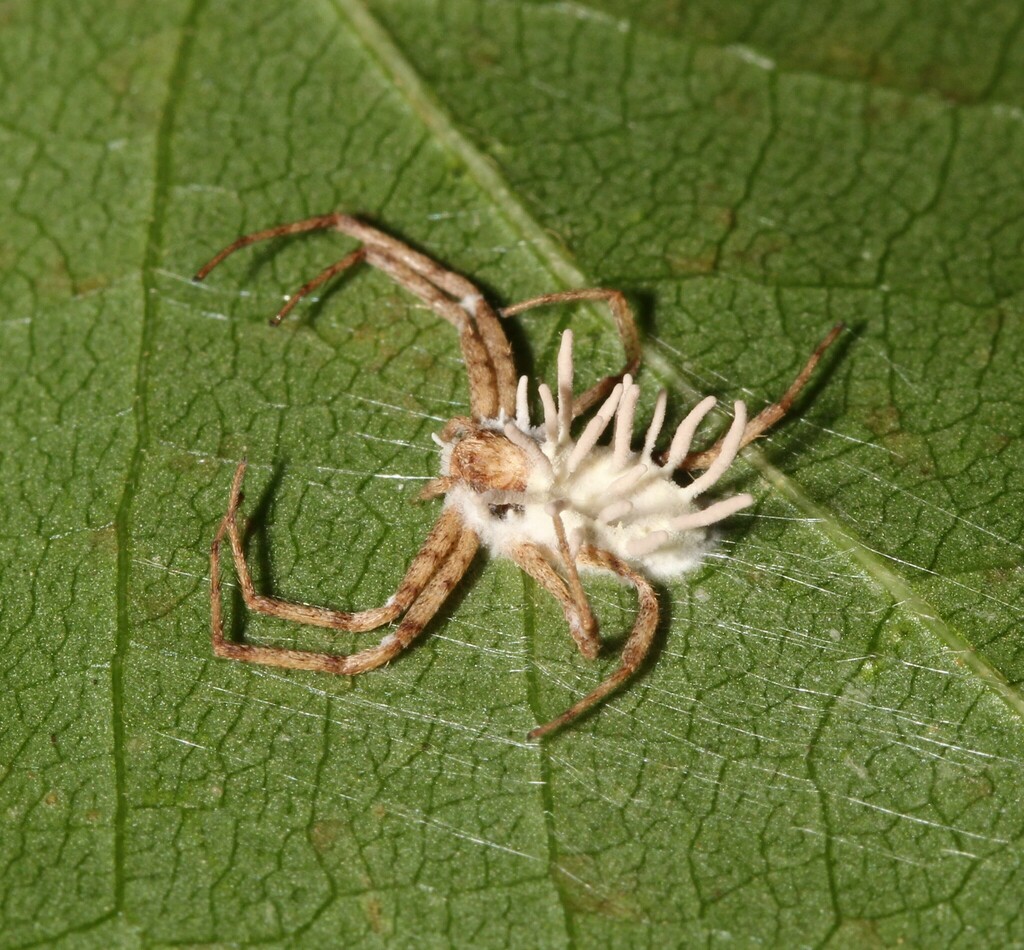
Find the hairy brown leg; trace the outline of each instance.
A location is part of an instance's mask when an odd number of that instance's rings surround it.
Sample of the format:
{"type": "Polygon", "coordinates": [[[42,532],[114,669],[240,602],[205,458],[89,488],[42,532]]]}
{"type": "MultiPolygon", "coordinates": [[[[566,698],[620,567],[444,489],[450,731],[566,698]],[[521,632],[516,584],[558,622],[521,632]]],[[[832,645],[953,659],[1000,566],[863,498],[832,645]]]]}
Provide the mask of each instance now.
{"type": "Polygon", "coordinates": [[[347,216],[335,213],[325,215],[321,215],[264,229],[241,236],[220,251],[197,271],[193,278],[196,282],[204,280],[209,273],[229,256],[238,250],[253,244],[280,237],[320,230],[337,229],[339,221],[347,216]]]}
{"type": "Polygon", "coordinates": [[[509,416],[514,411],[516,376],[509,343],[493,310],[472,282],[382,231],[348,215],[335,212],[243,235],[218,253],[197,272],[194,279],[200,282],[229,255],[242,248],[261,241],[317,230],[335,230],[365,243],[363,248],[328,268],[301,288],[271,322],[276,324],[310,291],[363,257],[371,264],[385,271],[401,286],[418,296],[458,330],[470,381],[471,403],[476,418],[493,418],[502,409],[509,416]]]}
{"type": "Polygon", "coordinates": [[[572,637],[583,655],[589,659],[596,659],[600,650],[600,641],[597,635],[595,623],[588,604],[586,608],[586,618],[582,616],[577,602],[563,578],[550,564],[541,548],[535,544],[524,543],[513,549],[511,555],[514,562],[560,603],[572,637]]]}
{"type": "MultiPolygon", "coordinates": [[[[357,219],[346,217],[337,225],[337,229],[361,241],[423,277],[430,283],[447,294],[471,316],[477,328],[493,372],[497,393],[498,408],[510,417],[514,410],[515,391],[517,379],[510,345],[495,312],[477,286],[464,276],[444,267],[435,260],[382,231],[357,219]]],[[[489,417],[497,415],[495,410],[489,417]]]]}
{"type": "Polygon", "coordinates": [[[278,326],[297,304],[311,292],[319,286],[343,271],[364,260],[366,255],[364,248],[359,248],[326,268],[291,295],[285,304],[269,322],[271,326],[278,326]]]}
{"type": "Polygon", "coordinates": [[[352,613],[291,602],[257,593],[254,588],[245,558],[239,522],[239,508],[246,463],[241,462],[234,476],[228,510],[220,525],[211,549],[211,620],[213,647],[216,655],[262,663],[338,672],[337,663],[346,658],[333,655],[259,647],[227,641],[224,636],[221,604],[220,547],[226,533],[229,538],[239,583],[245,605],[253,610],[300,623],[349,632],[363,632],[375,629],[392,620],[411,607],[434,577],[444,569],[462,538],[467,532],[455,512],[445,511],[434,527],[420,551],[413,560],[395,593],[383,607],[352,613]],[[297,662],[292,654],[298,654],[300,658],[297,662]]]}
{"type": "MultiPolygon", "coordinates": [[[[804,366],[779,400],[769,405],[747,423],[744,429],[739,448],[745,447],[781,420],[789,411],[794,401],[809,380],[824,354],[845,328],[845,324],[839,321],[819,343],[804,366]]],[[[707,450],[689,453],[680,464],[679,468],[685,470],[705,470],[713,463],[720,453],[724,442],[724,436],[707,450]]]]}
{"type": "Polygon", "coordinates": [[[553,504],[549,510],[556,536],[559,550],[568,583],[568,588],[584,627],[596,640],[597,623],[579,577],[574,557],[570,549],[558,504],[553,504]]]}
{"type": "Polygon", "coordinates": [[[637,615],[633,627],[622,652],[620,667],[596,688],[555,719],[531,731],[527,738],[533,740],[554,732],[572,722],[617,689],[634,674],[650,650],[659,617],[657,597],[648,580],[610,552],[591,546],[581,548],[578,558],[581,564],[610,571],[632,584],[637,591],[639,602],[637,615]]]}
{"type": "Polygon", "coordinates": [[[471,411],[476,419],[493,418],[498,414],[500,398],[495,369],[488,350],[470,314],[463,306],[441,291],[432,283],[408,267],[401,261],[368,246],[367,261],[387,274],[398,284],[425,303],[436,313],[458,329],[469,386],[471,411]]]}
{"type": "Polygon", "coordinates": [[[494,310],[482,294],[473,305],[473,316],[488,352],[495,376],[499,411],[509,418],[514,416],[517,384],[517,374],[510,344],[494,310]]]}
{"type": "Polygon", "coordinates": [[[538,296],[499,310],[500,317],[511,317],[533,308],[552,304],[591,300],[606,302],[612,312],[626,356],[626,364],[619,374],[606,377],[573,401],[573,418],[577,417],[595,404],[607,397],[617,383],[628,373],[635,374],[641,362],[641,352],[638,333],[631,309],[626,298],[620,291],[600,288],[594,288],[552,293],[538,296]]]}
{"type": "MultiPolygon", "coordinates": [[[[463,576],[480,544],[474,532],[462,530],[447,558],[428,581],[394,632],[387,634],[378,645],[350,655],[340,655],[238,643],[224,640],[219,598],[214,613],[214,648],[217,655],[226,658],[272,666],[345,675],[356,675],[379,667],[387,663],[411,644],[441,607],[449,593],[463,576]]],[[[211,549],[211,570],[216,570],[217,548],[227,525],[226,517],[211,549]]],[[[219,595],[219,581],[210,591],[219,595]]]]}

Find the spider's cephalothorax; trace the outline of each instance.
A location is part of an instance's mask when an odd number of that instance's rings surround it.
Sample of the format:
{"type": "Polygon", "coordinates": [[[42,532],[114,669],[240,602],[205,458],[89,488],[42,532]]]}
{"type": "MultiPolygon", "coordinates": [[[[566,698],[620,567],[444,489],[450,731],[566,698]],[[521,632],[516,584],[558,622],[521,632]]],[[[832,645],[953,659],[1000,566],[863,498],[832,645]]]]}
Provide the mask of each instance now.
{"type": "Polygon", "coordinates": [[[723,437],[703,452],[689,450],[698,426],[715,404],[713,397],[703,400],[680,422],[666,452],[655,448],[665,416],[666,394],[660,393],[642,445],[634,446],[633,428],[639,390],[632,379],[641,359],[636,329],[627,301],[619,291],[598,289],[547,294],[496,312],[470,281],[368,224],[344,214],[330,214],[246,235],[221,251],[195,275],[199,281],[233,251],[261,240],[318,229],[332,229],[360,240],[361,246],[305,284],[270,322],[277,324],[301,298],[328,279],[361,260],[380,268],[457,329],[469,380],[471,417],[452,419],[435,439],[441,447],[441,472],[421,497],[445,496],[442,513],[393,596],[381,607],[354,613],[300,604],[257,593],[246,564],[239,509],[246,462],[237,465],[226,512],[211,548],[211,620],[214,651],[218,656],[271,665],[352,675],[385,665],[420,634],[469,566],[482,541],[495,555],[511,558],[560,602],[573,639],[587,658],[599,655],[598,628],[579,578],[580,570],[613,573],[636,588],[640,606],[617,670],[566,712],[529,733],[534,739],[571,722],[629,679],[648,653],[657,624],[658,604],[649,578],[670,579],[696,566],[706,546],[705,528],[753,503],[750,494],[735,495],[701,508],[694,501],[717,482],[741,449],[781,419],[842,327],[833,327],[783,396],[748,422],[743,402],[735,402],[733,423],[723,437]],[[628,359],[622,374],[605,378],[574,399],[571,332],[564,333],[558,363],[557,393],[538,385],[543,421],[534,427],[529,412],[527,378],[518,379],[500,320],[536,306],[581,300],[604,301],[611,307],[628,359]],[[370,631],[402,618],[377,645],[349,656],[267,647],[226,640],[221,606],[220,545],[227,535],[243,598],[248,608],[304,623],[353,632],[370,631]],[[598,410],[574,439],[571,430],[575,419],[597,404],[598,410]],[[682,485],[674,479],[679,471],[701,473],[682,485]],[[598,443],[614,420],[610,445],[598,443]]]}
{"type": "MultiPolygon", "coordinates": [[[[528,458],[522,449],[507,438],[500,420],[496,419],[477,424],[469,420],[455,420],[456,424],[447,426],[438,441],[442,449],[442,476],[437,484],[444,490],[457,485],[477,494],[491,496],[494,492],[520,494],[525,492],[530,472],[528,458]]],[[[429,485],[427,491],[433,494],[429,485]]]]}

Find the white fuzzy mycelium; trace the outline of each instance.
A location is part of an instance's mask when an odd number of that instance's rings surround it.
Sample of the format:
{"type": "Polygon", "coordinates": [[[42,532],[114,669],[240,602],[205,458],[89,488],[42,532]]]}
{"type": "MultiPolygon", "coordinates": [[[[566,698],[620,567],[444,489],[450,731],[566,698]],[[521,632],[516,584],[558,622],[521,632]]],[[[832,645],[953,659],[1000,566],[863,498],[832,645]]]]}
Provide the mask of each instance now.
{"type": "MultiPolygon", "coordinates": [[[[677,427],[663,465],[652,457],[665,416],[666,392],[659,393],[642,449],[632,450],[634,415],[640,390],[626,374],[575,441],[571,437],[573,390],[572,333],[564,332],[558,359],[557,401],[545,383],[538,387],[544,415],[543,425],[532,427],[528,408],[526,376],[519,380],[515,421],[498,418],[481,423],[484,427],[500,431],[526,454],[529,472],[526,492],[476,491],[462,483],[449,489],[446,504],[456,506],[467,523],[496,554],[504,555],[524,542],[537,544],[555,555],[559,549],[552,517],[560,513],[572,552],[587,543],[609,551],[655,579],[670,579],[697,566],[708,546],[705,528],[752,504],[752,496],[744,492],[699,509],[694,501],[717,482],[736,457],[746,422],[745,403],[736,401],[734,420],[713,463],[690,484],[679,486],[672,476],[688,452],[696,429],[717,401],[711,396],[700,402],[677,427]],[[596,444],[613,419],[614,427],[611,445],[596,444]]],[[[452,446],[443,446],[442,473],[447,475],[452,446]]]]}

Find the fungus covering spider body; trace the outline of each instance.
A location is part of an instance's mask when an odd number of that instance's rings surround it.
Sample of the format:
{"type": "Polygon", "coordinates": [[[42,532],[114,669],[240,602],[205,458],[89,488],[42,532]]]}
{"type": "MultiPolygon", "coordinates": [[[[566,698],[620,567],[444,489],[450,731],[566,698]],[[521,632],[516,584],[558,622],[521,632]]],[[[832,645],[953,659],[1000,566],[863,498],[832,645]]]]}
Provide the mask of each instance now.
{"type": "Polygon", "coordinates": [[[305,284],[270,322],[277,325],[302,297],[340,272],[363,260],[383,271],[457,329],[469,383],[471,416],[452,419],[435,439],[441,450],[441,472],[420,497],[445,496],[443,511],[395,593],[382,607],[348,613],[269,597],[256,592],[246,563],[239,509],[246,463],[237,466],[227,508],[211,547],[211,614],[213,649],[217,656],[269,665],[353,675],[383,666],[414,642],[468,568],[482,542],[496,555],[510,558],[559,601],[573,638],[584,656],[595,659],[600,649],[597,625],[579,578],[580,570],[610,572],[636,589],[640,605],[617,670],[567,711],[528,734],[532,740],[570,723],[620,686],[634,673],[649,651],[658,621],[658,600],[649,579],[668,580],[696,566],[706,547],[705,528],[753,503],[750,494],[735,495],[700,509],[693,501],[719,479],[741,449],[782,418],[843,325],[834,326],[782,397],[748,422],[743,402],[735,402],[733,422],[724,436],[704,452],[689,451],[697,427],[716,402],[711,396],[699,403],[678,426],[666,452],[657,453],[656,445],[665,416],[666,394],[660,393],[641,448],[633,448],[633,425],[639,390],[632,379],[641,359],[634,320],[625,297],[616,290],[589,289],[543,295],[498,311],[490,306],[473,282],[356,217],[329,214],[245,235],[221,251],[195,275],[199,281],[235,250],[262,240],[328,228],[357,239],[362,245],[305,284]],[[543,383],[537,387],[544,415],[539,425],[531,423],[526,376],[518,380],[501,320],[537,306],[587,300],[609,304],[627,355],[623,373],[603,379],[578,397],[573,394],[572,332],[563,334],[555,394],[543,383]],[[344,631],[365,633],[402,618],[377,645],[348,656],[234,642],[224,638],[219,548],[227,535],[243,598],[247,608],[297,622],[344,631]],[[598,410],[574,440],[571,430],[574,420],[596,405],[598,410]],[[680,470],[702,473],[685,485],[677,484],[673,476],[680,470]],[[614,427],[610,445],[597,444],[608,426],[614,427]]]}

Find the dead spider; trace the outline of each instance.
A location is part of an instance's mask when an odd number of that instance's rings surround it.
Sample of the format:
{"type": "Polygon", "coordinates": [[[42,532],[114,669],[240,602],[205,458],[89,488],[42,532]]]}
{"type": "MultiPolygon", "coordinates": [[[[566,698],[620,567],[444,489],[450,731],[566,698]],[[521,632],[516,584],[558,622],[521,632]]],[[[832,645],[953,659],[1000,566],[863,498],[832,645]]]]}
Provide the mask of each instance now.
{"type": "Polygon", "coordinates": [[[641,450],[633,450],[633,422],[639,391],[632,378],[641,360],[637,330],[626,298],[617,290],[591,289],[547,294],[495,311],[473,283],[385,233],[353,217],[337,212],[241,236],[198,270],[197,282],[237,249],[272,238],[323,229],[336,230],[360,241],[362,245],[303,285],[270,322],[276,326],[304,296],[334,276],[362,260],[380,269],[457,329],[468,376],[471,416],[451,419],[435,439],[441,449],[441,475],[429,483],[420,497],[446,496],[442,513],[393,596],[381,607],[353,613],[300,604],[256,592],[246,562],[239,514],[246,461],[236,467],[227,510],[211,547],[212,649],[221,657],[281,667],[354,675],[385,665],[415,640],[465,573],[482,542],[496,555],[510,558],[561,603],[570,632],[582,654],[593,660],[601,650],[597,624],[580,581],[579,570],[610,572],[636,588],[640,607],[617,671],[560,716],[528,733],[533,740],[567,725],[615,690],[635,672],[649,651],[658,620],[658,601],[648,577],[667,580],[695,567],[706,548],[706,527],[753,503],[750,494],[737,495],[698,509],[693,501],[720,478],[740,450],[782,418],[843,326],[836,324],[780,399],[747,422],[744,403],[736,401],[730,430],[707,451],[690,452],[694,431],[716,402],[711,396],[699,403],[679,425],[666,453],[654,450],[665,417],[666,393],[660,392],[641,450]],[[517,379],[510,347],[499,320],[541,305],[598,300],[610,305],[626,354],[625,368],[574,398],[572,334],[566,330],[559,351],[556,395],[543,383],[538,386],[544,423],[531,424],[527,377],[517,379]],[[220,544],[227,533],[243,598],[247,608],[292,621],[349,632],[370,631],[405,616],[378,644],[349,656],[255,645],[225,640],[221,607],[220,544]],[[571,434],[573,420],[600,402],[597,412],[575,440],[571,434]],[[703,472],[687,485],[678,485],[672,476],[679,470],[703,472]],[[614,418],[614,432],[610,446],[596,444],[614,418]]]}

